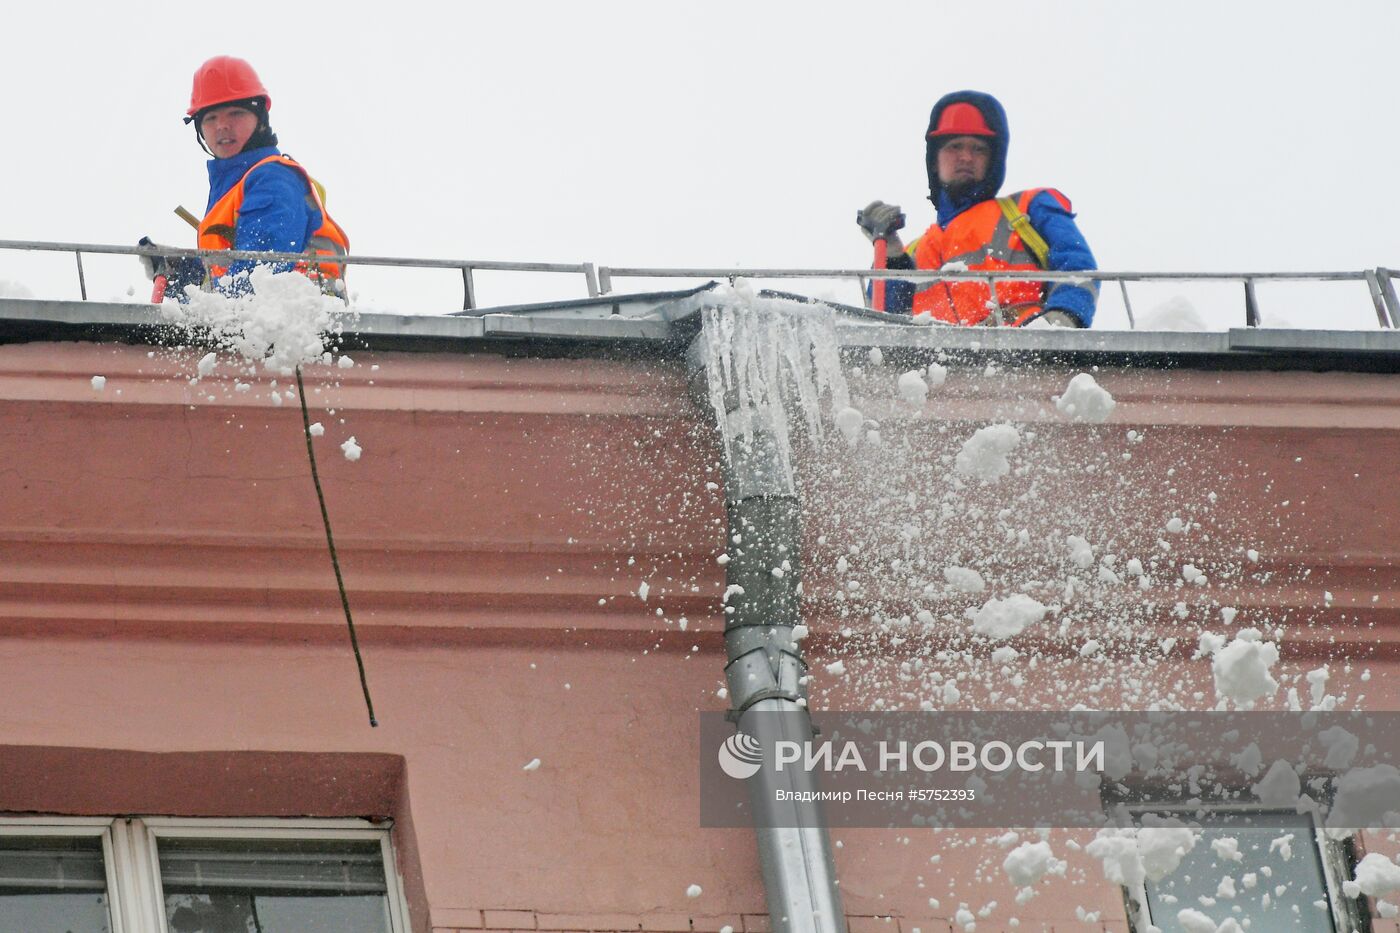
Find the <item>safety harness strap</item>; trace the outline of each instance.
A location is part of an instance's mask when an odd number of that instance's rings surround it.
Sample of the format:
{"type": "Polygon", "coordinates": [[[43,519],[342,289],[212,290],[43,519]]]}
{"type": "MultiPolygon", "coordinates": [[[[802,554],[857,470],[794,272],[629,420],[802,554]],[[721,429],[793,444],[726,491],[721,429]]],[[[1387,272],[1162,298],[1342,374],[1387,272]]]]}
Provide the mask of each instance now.
{"type": "Polygon", "coordinates": [[[997,202],[1012,229],[1019,235],[1023,243],[1035,258],[1039,266],[1043,269],[1048,267],[1049,246],[1042,236],[1034,229],[1027,214],[1021,211],[1013,197],[999,197],[997,202]]]}

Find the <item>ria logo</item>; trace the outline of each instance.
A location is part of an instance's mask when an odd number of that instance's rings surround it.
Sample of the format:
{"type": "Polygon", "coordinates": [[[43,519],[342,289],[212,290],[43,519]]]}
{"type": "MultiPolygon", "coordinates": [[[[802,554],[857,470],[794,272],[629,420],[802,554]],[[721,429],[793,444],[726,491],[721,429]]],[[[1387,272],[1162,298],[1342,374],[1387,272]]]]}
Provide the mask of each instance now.
{"type": "Polygon", "coordinates": [[[763,760],[762,747],[754,737],[742,732],[737,732],[723,742],[718,752],[718,762],[725,774],[734,779],[743,780],[751,777],[759,771],[763,760]]]}

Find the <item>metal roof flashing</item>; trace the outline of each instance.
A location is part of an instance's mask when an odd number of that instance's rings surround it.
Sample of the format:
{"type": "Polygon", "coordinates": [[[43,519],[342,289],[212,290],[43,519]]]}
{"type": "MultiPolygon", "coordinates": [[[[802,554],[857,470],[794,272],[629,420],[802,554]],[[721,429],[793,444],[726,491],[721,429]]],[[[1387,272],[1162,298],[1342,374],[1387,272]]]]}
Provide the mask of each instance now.
{"type": "MultiPolygon", "coordinates": [[[[836,332],[843,349],[879,348],[912,358],[939,353],[958,359],[1009,358],[1022,365],[1076,365],[1090,363],[1207,369],[1284,369],[1400,372],[1400,331],[1272,330],[1252,327],[1206,332],[1083,330],[1055,328],[962,328],[918,325],[908,318],[810,299],[789,293],[764,291],[758,297],[788,299],[833,309],[838,317],[836,332]]],[[[496,307],[442,315],[348,312],[344,322],[344,346],[403,351],[499,350],[517,355],[655,355],[682,357],[700,326],[700,310],[724,300],[714,282],[689,290],[607,295],[596,298],[496,307]]],[[[154,306],[142,304],[0,298],[0,343],[44,341],[126,342],[165,345],[190,341],[189,332],[177,328],[154,306]]]]}

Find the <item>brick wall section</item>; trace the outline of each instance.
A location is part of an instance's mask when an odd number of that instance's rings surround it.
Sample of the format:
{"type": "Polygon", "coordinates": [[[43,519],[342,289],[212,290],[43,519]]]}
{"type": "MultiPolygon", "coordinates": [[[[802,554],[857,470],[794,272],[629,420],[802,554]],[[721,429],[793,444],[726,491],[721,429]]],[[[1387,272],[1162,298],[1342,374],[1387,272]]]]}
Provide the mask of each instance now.
{"type": "Polygon", "coordinates": [[[732,928],[733,933],[743,933],[744,927],[742,915],[737,914],[730,915],[704,916],[696,916],[692,918],[692,930],[696,933],[718,933],[726,926],[732,928]]]}
{"type": "Polygon", "coordinates": [[[481,910],[460,908],[433,908],[431,912],[431,926],[434,931],[443,930],[479,930],[484,925],[481,910]]]}
{"type": "Polygon", "coordinates": [[[641,917],[641,929],[650,933],[672,933],[672,931],[684,931],[684,933],[690,933],[693,929],[691,917],[687,914],[660,913],[658,914],[646,914],[641,917]]]}
{"type": "Polygon", "coordinates": [[[540,929],[551,931],[608,931],[637,931],[641,929],[641,922],[638,916],[625,914],[574,914],[540,913],[537,917],[540,929]]]}
{"type": "MultiPolygon", "coordinates": [[[[562,914],[515,910],[440,910],[434,912],[432,933],[512,933],[523,930],[545,933],[718,933],[727,925],[736,933],[772,933],[768,915],[755,914],[698,916],[672,913],[632,914],[562,914]]],[[[959,933],[950,920],[943,918],[901,918],[885,916],[847,915],[848,933],[959,933]]],[[[1095,922],[1022,920],[1019,927],[1014,928],[978,920],[978,933],[1129,933],[1124,921],[1101,921],[1095,922]]],[[[1376,919],[1372,933],[1400,933],[1400,922],[1376,919]]]]}
{"type": "MultiPolygon", "coordinates": [[[[951,922],[946,919],[924,918],[900,918],[899,923],[900,933],[940,933],[952,933],[953,929],[951,922]]],[[[1031,931],[1018,930],[1017,933],[1031,933],[1031,931]]],[[[979,925],[978,929],[981,930],[983,926],[979,925]]]]}
{"type": "MultiPolygon", "coordinates": [[[[542,933],[718,933],[728,926],[735,933],[771,933],[771,924],[766,914],[720,915],[693,915],[672,913],[630,914],[574,914],[540,913],[524,910],[440,910],[433,911],[432,933],[512,933],[524,930],[542,933]]],[[[917,919],[882,916],[847,915],[849,933],[927,933],[957,933],[948,919],[917,919]]],[[[1124,933],[1121,927],[1102,924],[1071,924],[1039,927],[1025,922],[1014,933],[1124,933]]],[[[1000,927],[987,927],[983,920],[978,926],[979,933],[1000,933],[1000,927]]],[[[1384,933],[1400,933],[1385,926],[1384,933]]]]}

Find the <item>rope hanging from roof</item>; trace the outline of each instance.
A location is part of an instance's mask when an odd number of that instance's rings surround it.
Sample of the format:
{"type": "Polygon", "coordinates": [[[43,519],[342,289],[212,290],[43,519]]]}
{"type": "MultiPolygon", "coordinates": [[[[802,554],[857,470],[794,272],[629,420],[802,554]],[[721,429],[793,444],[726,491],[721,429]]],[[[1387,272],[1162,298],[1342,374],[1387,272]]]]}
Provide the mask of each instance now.
{"type": "Polygon", "coordinates": [[[313,445],[301,367],[297,366],[295,372],[304,433],[311,472],[325,529],[329,553],[334,571],[371,727],[377,727],[378,723],[374,712],[364,664],[358,642],[347,594],[334,543],[330,521],[322,487],[319,478],[313,445]]]}

